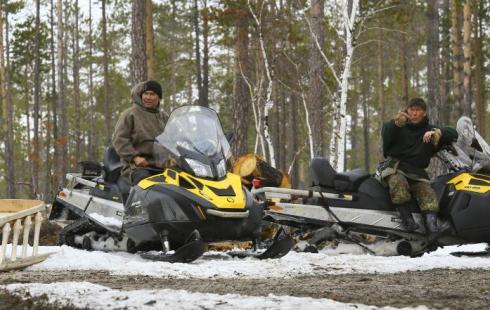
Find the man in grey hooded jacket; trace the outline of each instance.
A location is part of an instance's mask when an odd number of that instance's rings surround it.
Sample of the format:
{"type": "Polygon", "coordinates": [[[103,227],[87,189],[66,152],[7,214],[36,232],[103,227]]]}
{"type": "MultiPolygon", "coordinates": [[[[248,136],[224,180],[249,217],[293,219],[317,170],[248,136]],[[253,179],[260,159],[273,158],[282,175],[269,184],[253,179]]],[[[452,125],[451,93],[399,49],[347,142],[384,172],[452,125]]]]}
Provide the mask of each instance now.
{"type": "Polygon", "coordinates": [[[123,164],[122,175],[128,179],[133,186],[141,180],[153,174],[147,168],[156,166],[153,154],[154,139],[162,132],[168,119],[168,115],[164,112],[160,110],[160,101],[162,97],[162,87],[158,82],[151,80],[140,83],[133,87],[131,94],[133,102],[132,106],[123,112],[118,121],[112,139],[112,143],[123,164]]]}

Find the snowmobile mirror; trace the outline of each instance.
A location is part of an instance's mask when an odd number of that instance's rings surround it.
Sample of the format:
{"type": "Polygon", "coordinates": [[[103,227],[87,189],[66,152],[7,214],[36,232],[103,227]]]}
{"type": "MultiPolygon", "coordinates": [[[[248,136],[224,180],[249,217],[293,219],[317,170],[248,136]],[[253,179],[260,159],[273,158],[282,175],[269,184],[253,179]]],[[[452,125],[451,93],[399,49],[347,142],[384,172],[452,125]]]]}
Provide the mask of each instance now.
{"type": "Polygon", "coordinates": [[[473,138],[471,145],[471,147],[475,148],[477,151],[482,152],[483,152],[483,150],[480,144],[476,138],[473,138]]]}
{"type": "Polygon", "coordinates": [[[234,139],[234,132],[232,131],[225,133],[225,136],[227,140],[230,145],[233,143],[234,139]]]}

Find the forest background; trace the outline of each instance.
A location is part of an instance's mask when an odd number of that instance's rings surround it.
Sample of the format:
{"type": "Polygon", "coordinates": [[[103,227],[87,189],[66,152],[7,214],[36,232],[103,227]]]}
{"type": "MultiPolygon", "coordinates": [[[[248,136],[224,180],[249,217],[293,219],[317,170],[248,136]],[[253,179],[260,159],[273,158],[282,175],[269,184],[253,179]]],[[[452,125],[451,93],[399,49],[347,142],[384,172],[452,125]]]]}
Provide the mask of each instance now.
{"type": "Polygon", "coordinates": [[[247,152],[257,152],[272,165],[290,174],[294,186],[308,185],[308,163],[313,156],[328,156],[336,169],[365,168],[372,173],[381,157],[380,128],[412,97],[422,97],[428,102],[431,121],[439,125],[454,125],[461,115],[469,115],[484,138],[489,131],[487,117],[489,58],[489,0],[344,0],[188,0],[135,0],[0,0],[0,98],[2,110],[0,132],[0,197],[38,197],[49,201],[63,183],[66,172],[77,170],[78,162],[85,160],[101,161],[119,114],[131,105],[130,89],[136,82],[156,78],[163,86],[163,109],[167,112],[186,103],[213,107],[218,111],[225,130],[236,134],[232,149],[234,157],[247,152]]]}

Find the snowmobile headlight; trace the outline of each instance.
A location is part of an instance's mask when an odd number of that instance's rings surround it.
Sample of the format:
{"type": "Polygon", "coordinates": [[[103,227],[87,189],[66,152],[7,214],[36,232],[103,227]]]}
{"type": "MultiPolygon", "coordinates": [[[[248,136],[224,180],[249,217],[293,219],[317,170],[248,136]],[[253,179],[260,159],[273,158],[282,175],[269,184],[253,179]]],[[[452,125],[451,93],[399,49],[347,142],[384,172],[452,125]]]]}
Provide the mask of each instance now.
{"type": "Polygon", "coordinates": [[[219,178],[220,178],[226,175],[227,170],[226,167],[226,163],[225,159],[223,159],[218,163],[217,168],[217,173],[219,178]]]}
{"type": "Polygon", "coordinates": [[[195,160],[186,158],[188,159],[185,159],[187,163],[193,171],[196,176],[201,177],[213,177],[213,174],[210,166],[195,160]]]}

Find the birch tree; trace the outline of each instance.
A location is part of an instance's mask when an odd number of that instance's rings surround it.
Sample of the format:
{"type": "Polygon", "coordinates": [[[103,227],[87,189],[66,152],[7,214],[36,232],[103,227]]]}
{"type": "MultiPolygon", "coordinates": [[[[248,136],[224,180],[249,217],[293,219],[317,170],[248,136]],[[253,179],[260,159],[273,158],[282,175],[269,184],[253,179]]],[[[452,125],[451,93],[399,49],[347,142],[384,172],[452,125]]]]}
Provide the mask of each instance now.
{"type": "Polygon", "coordinates": [[[344,171],[345,163],[346,124],[346,111],[347,95],[349,84],[349,80],[351,72],[352,59],[354,50],[353,37],[359,4],[359,0],[350,0],[342,2],[341,9],[342,24],[343,30],[343,38],[345,46],[345,57],[343,61],[342,70],[340,77],[338,93],[334,99],[333,130],[332,137],[330,143],[330,161],[335,170],[339,172],[344,171]]]}
{"type": "MultiPolygon", "coordinates": [[[[265,141],[267,142],[267,146],[268,156],[269,162],[272,167],[276,167],[276,163],[274,147],[272,141],[269,131],[269,114],[274,105],[272,98],[273,74],[266,51],[264,40],[262,25],[262,22],[254,11],[251,4],[250,5],[250,0],[247,0],[249,9],[254,20],[259,30],[258,32],[260,52],[263,62],[267,85],[265,97],[265,101],[263,110],[263,114],[261,116],[262,125],[262,129],[261,133],[263,133],[265,141]]],[[[260,7],[259,14],[261,14],[263,10],[264,6],[264,2],[262,2],[260,7]]]]}

